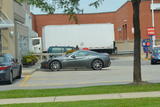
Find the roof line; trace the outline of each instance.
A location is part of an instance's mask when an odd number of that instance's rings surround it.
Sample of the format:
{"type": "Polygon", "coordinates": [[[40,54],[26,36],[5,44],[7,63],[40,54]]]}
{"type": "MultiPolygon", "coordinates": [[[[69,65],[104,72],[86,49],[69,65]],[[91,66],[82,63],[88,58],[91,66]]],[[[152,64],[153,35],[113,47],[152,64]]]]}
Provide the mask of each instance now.
{"type": "Polygon", "coordinates": [[[129,2],[131,2],[131,0],[129,0],[127,1],[116,10],[116,12],[120,10],[122,8],[129,2]]]}
{"type": "MultiPolygon", "coordinates": [[[[78,14],[76,15],[81,15],[94,14],[98,14],[111,13],[115,13],[116,12],[125,5],[128,3],[126,2],[131,2],[131,0],[126,1],[122,6],[119,7],[121,8],[116,9],[118,10],[108,12],[104,12],[94,13],[88,13],[78,14]]],[[[50,14],[37,14],[31,13],[34,15],[38,15],[36,16],[41,15],[66,15],[68,14],[62,13],[50,14]]]]}
{"type": "MultiPolygon", "coordinates": [[[[81,15],[94,14],[101,14],[110,13],[114,13],[118,11],[122,8],[129,2],[131,2],[131,0],[127,0],[126,2],[117,9],[115,11],[105,12],[94,13],[90,13],[76,14],[77,15],[81,15]]],[[[68,15],[64,13],[50,14],[35,14],[31,13],[34,15],[38,15],[36,16],[41,15],[68,15]]],[[[151,1],[149,0],[141,0],[144,1],[151,1]]],[[[155,0],[157,1],[159,0],[155,0]]]]}
{"type": "MultiPolygon", "coordinates": [[[[113,11],[109,12],[105,12],[93,13],[88,13],[76,14],[77,15],[81,15],[94,14],[98,14],[111,13],[115,13],[117,11],[113,11]]],[[[67,15],[69,14],[62,13],[50,14],[38,14],[30,13],[33,15],[38,15],[36,16],[41,15],[67,15]]]]}

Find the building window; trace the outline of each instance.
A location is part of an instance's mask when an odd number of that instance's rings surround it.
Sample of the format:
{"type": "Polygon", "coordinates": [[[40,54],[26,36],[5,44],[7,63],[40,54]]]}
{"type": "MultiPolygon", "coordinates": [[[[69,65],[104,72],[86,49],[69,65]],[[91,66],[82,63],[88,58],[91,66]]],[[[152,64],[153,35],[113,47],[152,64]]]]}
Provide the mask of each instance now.
{"type": "Polygon", "coordinates": [[[123,36],[123,40],[127,40],[127,24],[124,24],[122,27],[123,36]]]}

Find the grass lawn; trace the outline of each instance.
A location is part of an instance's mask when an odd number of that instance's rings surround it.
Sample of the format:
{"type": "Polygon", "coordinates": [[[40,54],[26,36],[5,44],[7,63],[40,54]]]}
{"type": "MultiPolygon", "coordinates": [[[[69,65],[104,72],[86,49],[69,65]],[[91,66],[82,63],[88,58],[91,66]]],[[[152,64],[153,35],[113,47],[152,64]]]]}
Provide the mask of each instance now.
{"type": "Polygon", "coordinates": [[[81,95],[98,94],[103,94],[114,93],[118,93],[135,92],[143,92],[156,91],[160,91],[160,84],[147,84],[143,85],[121,85],[99,86],[88,87],[76,88],[72,88],[56,89],[45,89],[29,90],[16,90],[4,91],[0,91],[0,99],[7,98],[11,98],[32,97],[40,97],[55,96],[59,96],[76,95],[81,95]]]}
{"type": "Polygon", "coordinates": [[[86,101],[71,102],[67,102],[45,103],[39,103],[35,104],[37,103],[27,104],[21,104],[5,105],[1,105],[0,107],[2,106],[3,107],[160,107],[160,98],[142,98],[138,99],[124,99],[108,100],[102,100],[86,101]]]}

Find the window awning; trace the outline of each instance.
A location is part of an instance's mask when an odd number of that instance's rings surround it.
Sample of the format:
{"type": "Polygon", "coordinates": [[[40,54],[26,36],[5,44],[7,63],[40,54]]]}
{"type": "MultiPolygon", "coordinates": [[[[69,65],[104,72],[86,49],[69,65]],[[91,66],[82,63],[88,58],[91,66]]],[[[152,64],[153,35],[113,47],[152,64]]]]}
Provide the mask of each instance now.
{"type": "Polygon", "coordinates": [[[9,21],[11,20],[2,20],[2,22],[0,18],[0,29],[9,28],[9,27],[13,27],[15,25],[11,22],[9,21]]]}
{"type": "Polygon", "coordinates": [[[14,25],[14,24],[4,13],[0,11],[0,29],[4,29],[7,28],[15,26],[14,25]]]}

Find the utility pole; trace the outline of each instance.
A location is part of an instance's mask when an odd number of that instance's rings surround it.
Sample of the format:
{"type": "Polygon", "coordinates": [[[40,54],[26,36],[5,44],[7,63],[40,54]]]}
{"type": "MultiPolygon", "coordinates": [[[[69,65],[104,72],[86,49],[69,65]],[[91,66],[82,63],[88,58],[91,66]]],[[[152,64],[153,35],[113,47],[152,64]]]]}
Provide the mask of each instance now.
{"type": "MultiPolygon", "coordinates": [[[[151,0],[151,5],[152,9],[151,7],[152,13],[152,27],[155,27],[155,21],[154,18],[155,20],[154,15],[154,10],[153,6],[154,2],[155,1],[151,0]]],[[[152,35],[151,37],[152,41],[152,45],[154,48],[155,44],[155,35],[152,35]]]]}

